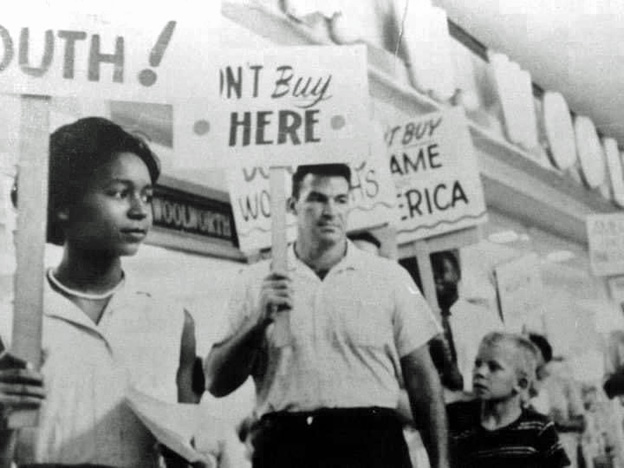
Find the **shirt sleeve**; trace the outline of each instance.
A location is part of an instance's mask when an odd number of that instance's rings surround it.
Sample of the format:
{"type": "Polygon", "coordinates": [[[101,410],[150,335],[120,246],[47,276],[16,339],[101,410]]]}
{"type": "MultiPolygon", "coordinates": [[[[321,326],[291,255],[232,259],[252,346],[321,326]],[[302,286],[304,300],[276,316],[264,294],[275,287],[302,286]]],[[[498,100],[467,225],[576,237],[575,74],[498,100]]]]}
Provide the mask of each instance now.
{"type": "Polygon", "coordinates": [[[236,332],[251,315],[255,309],[257,298],[253,298],[254,292],[253,283],[252,276],[249,268],[240,271],[237,277],[227,304],[225,313],[220,323],[218,332],[215,335],[214,344],[222,343],[235,334],[236,332]]]}
{"type": "Polygon", "coordinates": [[[420,347],[426,344],[429,340],[442,331],[428,304],[409,274],[404,268],[399,266],[394,280],[395,286],[395,313],[393,325],[396,346],[399,357],[403,357],[420,347]]]}
{"type": "Polygon", "coordinates": [[[546,424],[539,435],[539,447],[540,451],[543,455],[543,460],[542,467],[555,468],[570,466],[571,462],[567,456],[563,447],[560,441],[553,422],[549,420],[546,424]]]}

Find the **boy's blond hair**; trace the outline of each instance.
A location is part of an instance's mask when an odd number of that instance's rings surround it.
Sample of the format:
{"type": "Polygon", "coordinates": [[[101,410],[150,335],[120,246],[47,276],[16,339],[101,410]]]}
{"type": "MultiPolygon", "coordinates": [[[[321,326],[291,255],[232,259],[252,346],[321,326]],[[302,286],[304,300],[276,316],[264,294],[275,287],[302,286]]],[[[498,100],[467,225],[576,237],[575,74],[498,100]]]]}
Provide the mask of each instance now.
{"type": "Polygon", "coordinates": [[[489,347],[497,345],[501,343],[507,343],[513,346],[516,351],[514,362],[516,372],[519,378],[525,378],[528,382],[527,389],[532,385],[536,378],[536,372],[538,360],[538,349],[529,339],[522,335],[518,334],[502,332],[489,332],[481,341],[480,347],[486,346],[489,347]]]}

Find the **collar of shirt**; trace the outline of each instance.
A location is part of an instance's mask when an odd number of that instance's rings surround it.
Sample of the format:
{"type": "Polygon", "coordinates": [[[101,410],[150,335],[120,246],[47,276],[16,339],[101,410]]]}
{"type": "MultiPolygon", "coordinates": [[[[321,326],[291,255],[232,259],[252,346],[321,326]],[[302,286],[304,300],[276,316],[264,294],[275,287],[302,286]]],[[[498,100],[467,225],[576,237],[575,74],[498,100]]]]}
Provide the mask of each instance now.
{"type": "Polygon", "coordinates": [[[45,280],[44,293],[44,315],[64,320],[72,323],[92,330],[101,335],[102,331],[101,325],[106,321],[108,316],[115,311],[125,307],[131,300],[129,292],[133,290],[132,280],[126,276],[124,285],[111,298],[106,306],[101,318],[99,324],[95,324],[81,309],[68,298],[52,289],[47,279],[45,280]]]}
{"type": "MultiPolygon", "coordinates": [[[[347,240],[347,246],[346,253],[340,261],[328,271],[327,276],[334,275],[349,270],[356,270],[362,268],[366,259],[362,256],[371,255],[363,252],[354,245],[351,241],[347,240]]],[[[312,277],[319,279],[314,270],[305,263],[299,259],[294,250],[294,244],[291,245],[288,250],[288,270],[291,274],[295,273],[314,276],[312,277]]]]}

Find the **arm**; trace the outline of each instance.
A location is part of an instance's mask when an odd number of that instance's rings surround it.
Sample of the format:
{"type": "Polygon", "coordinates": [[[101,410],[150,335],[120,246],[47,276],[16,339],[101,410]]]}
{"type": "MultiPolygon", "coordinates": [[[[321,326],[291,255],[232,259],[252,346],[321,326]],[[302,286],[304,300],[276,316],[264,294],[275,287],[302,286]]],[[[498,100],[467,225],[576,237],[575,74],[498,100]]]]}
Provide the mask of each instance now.
{"type": "Polygon", "coordinates": [[[437,372],[429,355],[428,346],[424,345],[401,358],[401,364],[405,382],[405,386],[408,394],[415,420],[419,429],[433,468],[448,468],[448,448],[446,416],[442,395],[442,389],[437,372]]]}
{"type": "Polygon", "coordinates": [[[198,403],[201,396],[193,391],[193,378],[196,356],[196,345],[194,320],[188,311],[184,309],[184,322],[181,341],[179,366],[176,377],[176,381],[178,390],[178,403],[198,403]]]}
{"type": "Polygon", "coordinates": [[[292,291],[290,285],[290,279],[285,275],[277,273],[272,273],[264,279],[261,290],[258,310],[254,311],[234,334],[224,341],[213,346],[205,362],[206,387],[214,396],[219,397],[227,395],[243,384],[252,371],[256,362],[259,351],[264,342],[265,332],[268,326],[274,321],[276,314],[285,313],[292,308],[292,291]]]}
{"type": "Polygon", "coordinates": [[[450,390],[455,391],[462,391],[464,387],[463,377],[460,372],[456,362],[454,362],[451,356],[451,351],[448,343],[443,334],[439,334],[430,340],[429,345],[429,351],[434,365],[437,371],[443,385],[450,390]]]}
{"type": "MultiPolygon", "coordinates": [[[[178,403],[198,403],[201,395],[199,395],[193,391],[193,374],[196,358],[196,346],[194,320],[188,311],[184,309],[184,320],[181,339],[179,362],[179,366],[176,376],[176,381],[178,392],[178,403]]],[[[187,468],[190,466],[187,461],[175,452],[164,445],[160,445],[159,449],[167,468],[187,468]]]]}

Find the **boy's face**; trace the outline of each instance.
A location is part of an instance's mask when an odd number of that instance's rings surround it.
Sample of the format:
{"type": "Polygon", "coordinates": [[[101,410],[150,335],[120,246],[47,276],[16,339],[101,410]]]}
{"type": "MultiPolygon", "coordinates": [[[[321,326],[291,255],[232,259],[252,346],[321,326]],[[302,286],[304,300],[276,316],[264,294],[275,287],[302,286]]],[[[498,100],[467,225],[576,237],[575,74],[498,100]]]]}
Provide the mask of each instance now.
{"type": "Polygon", "coordinates": [[[136,154],[124,152],[114,156],[111,161],[98,168],[93,176],[86,182],[87,188],[79,199],[69,207],[60,211],[59,217],[64,223],[67,247],[83,250],[97,251],[114,256],[134,255],[145,238],[152,223],[151,200],[153,189],[149,171],[144,162],[136,154]]]}
{"type": "Polygon", "coordinates": [[[516,366],[516,351],[511,343],[501,342],[491,346],[483,345],[479,348],[473,371],[473,386],[475,394],[480,400],[504,400],[518,393],[521,389],[521,385],[516,366]]]}

